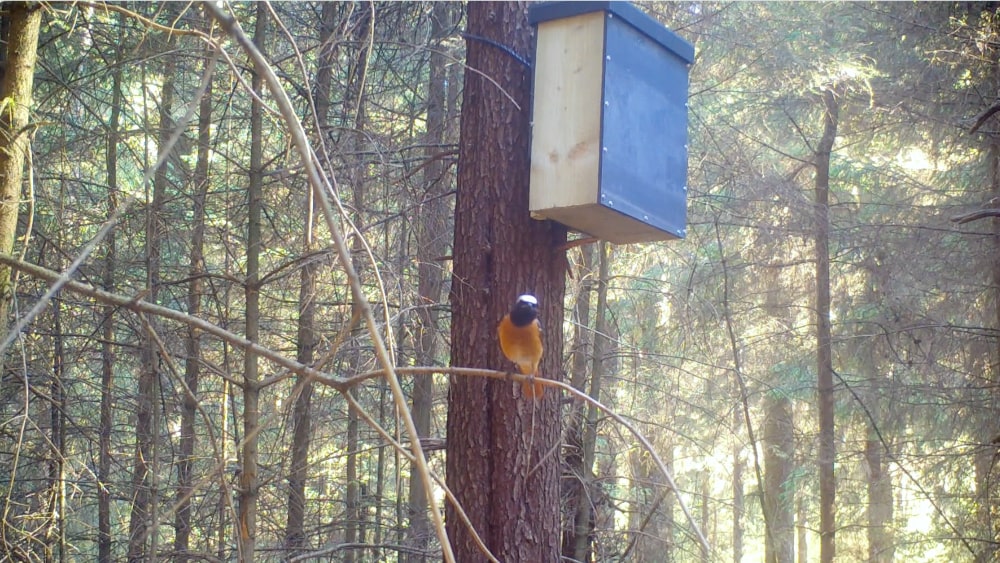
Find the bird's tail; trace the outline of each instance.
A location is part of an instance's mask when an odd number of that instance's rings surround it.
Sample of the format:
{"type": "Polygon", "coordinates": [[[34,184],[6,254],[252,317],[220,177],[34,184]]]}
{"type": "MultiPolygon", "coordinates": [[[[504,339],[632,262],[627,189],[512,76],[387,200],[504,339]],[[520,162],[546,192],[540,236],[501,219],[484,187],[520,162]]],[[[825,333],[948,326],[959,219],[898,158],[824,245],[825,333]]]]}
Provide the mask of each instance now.
{"type": "Polygon", "coordinates": [[[522,383],[522,393],[525,397],[533,399],[540,400],[544,393],[544,385],[537,380],[539,379],[536,375],[529,380],[522,383]]]}

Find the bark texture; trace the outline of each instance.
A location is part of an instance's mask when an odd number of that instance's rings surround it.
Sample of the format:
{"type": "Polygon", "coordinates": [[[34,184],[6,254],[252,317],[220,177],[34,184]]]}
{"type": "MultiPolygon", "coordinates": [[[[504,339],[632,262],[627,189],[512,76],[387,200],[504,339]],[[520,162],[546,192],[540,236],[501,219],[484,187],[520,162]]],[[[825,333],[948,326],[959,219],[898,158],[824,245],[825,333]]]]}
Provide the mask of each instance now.
{"type": "MultiPolygon", "coordinates": [[[[6,40],[7,47],[5,65],[0,83],[0,175],[0,252],[11,255],[15,240],[25,165],[32,130],[30,126],[29,116],[32,103],[33,81],[41,16],[41,6],[33,2],[13,2],[7,8],[9,25],[6,40]]],[[[12,298],[11,271],[9,267],[0,267],[0,325],[6,329],[9,306],[12,298]]]]}
{"type": "MultiPolygon", "coordinates": [[[[538,373],[545,378],[560,379],[565,262],[565,229],[557,224],[532,220],[528,214],[530,69],[510,54],[481,40],[468,40],[461,131],[452,292],[452,362],[453,366],[505,369],[509,367],[498,348],[496,325],[519,294],[531,292],[538,297],[546,351],[538,373]]],[[[518,384],[481,378],[453,377],[449,393],[447,481],[493,555],[504,561],[559,562],[559,459],[550,453],[559,440],[558,393],[549,389],[539,401],[525,401],[518,384]]],[[[530,52],[531,32],[524,4],[503,2],[468,3],[468,34],[494,41],[525,57],[530,52]]],[[[465,562],[485,561],[452,507],[447,508],[448,531],[457,560],[465,562]]]]}

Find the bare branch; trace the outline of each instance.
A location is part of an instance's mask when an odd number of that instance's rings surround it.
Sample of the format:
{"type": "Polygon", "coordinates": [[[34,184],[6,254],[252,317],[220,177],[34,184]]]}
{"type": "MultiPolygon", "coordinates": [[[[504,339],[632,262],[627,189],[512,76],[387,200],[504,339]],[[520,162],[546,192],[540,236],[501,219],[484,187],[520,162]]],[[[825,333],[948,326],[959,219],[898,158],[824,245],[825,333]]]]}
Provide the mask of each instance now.
{"type": "Polygon", "coordinates": [[[1000,217],[1000,209],[993,208],[995,209],[983,209],[977,210],[964,214],[953,216],[950,220],[958,224],[963,224],[985,218],[994,217],[1000,217]]]}
{"type": "Polygon", "coordinates": [[[996,102],[982,113],[977,119],[974,125],[970,128],[969,133],[972,134],[976,132],[986,121],[1000,110],[1000,102],[996,102]]]}

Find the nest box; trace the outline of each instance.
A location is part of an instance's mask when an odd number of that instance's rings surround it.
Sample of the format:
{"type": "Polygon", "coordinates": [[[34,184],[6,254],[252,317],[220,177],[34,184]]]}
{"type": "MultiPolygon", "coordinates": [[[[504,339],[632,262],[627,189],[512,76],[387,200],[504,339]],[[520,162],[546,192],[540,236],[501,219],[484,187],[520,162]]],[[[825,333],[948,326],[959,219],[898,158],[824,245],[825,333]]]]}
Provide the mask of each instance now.
{"type": "Polygon", "coordinates": [[[528,20],[537,27],[532,114],[530,210],[534,217],[557,221],[571,228],[614,243],[683,239],[686,229],[687,127],[688,69],[694,58],[693,46],[627,2],[550,2],[531,6],[528,20]]]}

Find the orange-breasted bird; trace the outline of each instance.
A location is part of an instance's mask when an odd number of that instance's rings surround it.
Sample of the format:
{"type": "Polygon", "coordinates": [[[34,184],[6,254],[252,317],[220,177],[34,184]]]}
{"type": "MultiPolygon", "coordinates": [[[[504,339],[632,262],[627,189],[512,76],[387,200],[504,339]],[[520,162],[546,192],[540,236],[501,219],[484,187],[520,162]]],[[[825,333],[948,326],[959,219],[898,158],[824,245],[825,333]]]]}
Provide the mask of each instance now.
{"type": "MultiPolygon", "coordinates": [[[[526,294],[520,296],[498,325],[498,335],[502,353],[515,364],[523,375],[535,376],[543,353],[540,324],[538,320],[538,300],[532,295],[526,294]]],[[[541,398],[545,388],[540,382],[524,382],[522,386],[522,393],[528,398],[541,398]]]]}

